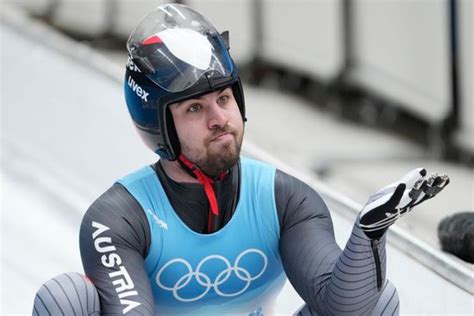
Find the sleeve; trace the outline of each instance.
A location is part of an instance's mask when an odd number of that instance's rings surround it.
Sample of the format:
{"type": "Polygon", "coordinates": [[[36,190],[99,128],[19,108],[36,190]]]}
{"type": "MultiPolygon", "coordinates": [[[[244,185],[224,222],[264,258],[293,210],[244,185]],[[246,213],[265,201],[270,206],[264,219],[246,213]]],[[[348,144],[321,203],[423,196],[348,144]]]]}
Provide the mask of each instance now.
{"type": "Polygon", "coordinates": [[[362,315],[369,314],[374,307],[380,295],[381,288],[385,280],[385,236],[378,240],[370,240],[356,224],[344,250],[340,249],[335,240],[333,226],[329,210],[319,194],[303,182],[280,171],[277,171],[275,182],[276,201],[281,230],[280,245],[280,252],[286,273],[292,285],[311,309],[319,315],[362,315]]]}
{"type": "Polygon", "coordinates": [[[87,211],[82,222],[80,232],[80,248],[82,261],[86,276],[93,282],[98,291],[101,304],[102,315],[115,315],[119,314],[136,315],[154,315],[154,306],[151,285],[144,266],[144,259],[147,254],[151,239],[151,235],[146,216],[138,203],[121,184],[115,184],[94,202],[87,211]]]}

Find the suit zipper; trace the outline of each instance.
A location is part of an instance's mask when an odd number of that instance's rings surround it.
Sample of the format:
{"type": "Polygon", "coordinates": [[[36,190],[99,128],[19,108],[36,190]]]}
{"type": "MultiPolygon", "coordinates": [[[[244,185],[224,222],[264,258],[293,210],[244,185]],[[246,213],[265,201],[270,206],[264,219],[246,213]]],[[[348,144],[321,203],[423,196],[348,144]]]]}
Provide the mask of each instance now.
{"type": "Polygon", "coordinates": [[[382,280],[380,259],[378,251],[378,241],[376,240],[371,240],[371,246],[374,257],[376,269],[377,287],[377,288],[379,292],[382,286],[382,280]]]}

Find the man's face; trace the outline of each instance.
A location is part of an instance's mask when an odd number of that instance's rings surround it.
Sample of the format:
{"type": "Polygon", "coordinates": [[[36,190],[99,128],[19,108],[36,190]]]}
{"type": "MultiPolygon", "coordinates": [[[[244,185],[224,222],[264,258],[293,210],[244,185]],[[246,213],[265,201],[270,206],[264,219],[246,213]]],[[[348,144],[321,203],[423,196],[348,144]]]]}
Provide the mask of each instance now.
{"type": "Polygon", "coordinates": [[[243,122],[238,105],[235,99],[231,88],[229,87],[223,90],[210,93],[194,99],[190,99],[169,105],[173,117],[182,152],[188,159],[192,161],[205,173],[213,177],[230,168],[238,161],[244,132],[243,122]]]}

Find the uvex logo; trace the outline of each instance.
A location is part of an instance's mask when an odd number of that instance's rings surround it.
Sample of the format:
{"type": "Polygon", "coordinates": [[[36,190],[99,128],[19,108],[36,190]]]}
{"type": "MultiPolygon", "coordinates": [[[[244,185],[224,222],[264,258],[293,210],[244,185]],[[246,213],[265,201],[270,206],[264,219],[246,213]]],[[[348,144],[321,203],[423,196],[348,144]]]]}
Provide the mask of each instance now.
{"type": "Polygon", "coordinates": [[[140,97],[146,102],[148,102],[147,96],[150,94],[147,92],[137,84],[131,76],[129,76],[128,79],[128,84],[131,89],[140,97]]]}
{"type": "Polygon", "coordinates": [[[103,266],[114,271],[108,274],[112,282],[118,295],[120,302],[124,307],[123,314],[127,313],[131,310],[140,305],[140,303],[130,299],[133,296],[138,296],[138,292],[134,288],[134,283],[125,267],[122,263],[122,259],[116,251],[116,247],[113,245],[111,237],[102,236],[104,233],[110,230],[110,228],[100,223],[93,221],[92,226],[95,230],[92,235],[94,242],[94,247],[98,253],[103,254],[101,257],[101,262],[103,266]]]}
{"type": "Polygon", "coordinates": [[[137,72],[141,72],[140,70],[129,56],[128,59],[128,60],[126,65],[129,70],[137,72]]]}

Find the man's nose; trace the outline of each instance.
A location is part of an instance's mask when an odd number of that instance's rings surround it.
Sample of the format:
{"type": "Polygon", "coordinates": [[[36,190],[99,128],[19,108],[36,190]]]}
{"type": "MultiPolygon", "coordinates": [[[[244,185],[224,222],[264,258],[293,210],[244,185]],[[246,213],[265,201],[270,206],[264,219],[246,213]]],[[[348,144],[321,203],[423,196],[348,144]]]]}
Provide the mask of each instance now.
{"type": "Polygon", "coordinates": [[[209,114],[209,118],[208,125],[210,129],[221,128],[225,126],[228,122],[228,119],[225,110],[216,103],[213,103],[210,107],[209,114]]]}

